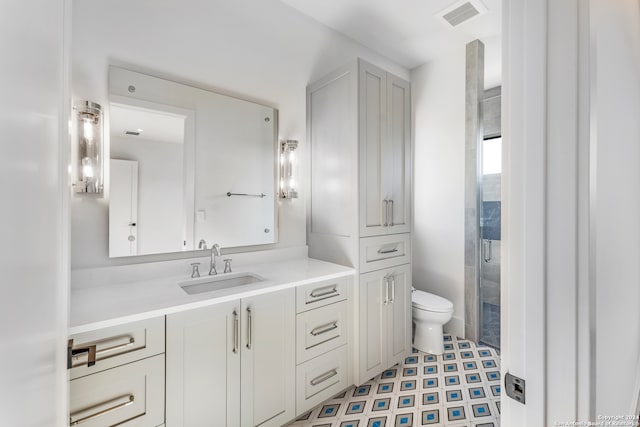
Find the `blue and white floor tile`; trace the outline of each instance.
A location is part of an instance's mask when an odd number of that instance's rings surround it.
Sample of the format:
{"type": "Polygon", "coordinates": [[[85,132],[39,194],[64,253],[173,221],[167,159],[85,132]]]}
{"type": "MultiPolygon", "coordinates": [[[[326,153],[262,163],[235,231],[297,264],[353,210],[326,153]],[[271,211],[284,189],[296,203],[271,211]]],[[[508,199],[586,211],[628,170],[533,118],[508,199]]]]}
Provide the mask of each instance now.
{"type": "Polygon", "coordinates": [[[445,334],[445,352],[441,357],[415,351],[401,363],[393,367],[359,387],[353,387],[318,406],[291,423],[290,427],[404,427],[415,426],[496,427],[500,426],[500,359],[496,350],[445,334]]]}

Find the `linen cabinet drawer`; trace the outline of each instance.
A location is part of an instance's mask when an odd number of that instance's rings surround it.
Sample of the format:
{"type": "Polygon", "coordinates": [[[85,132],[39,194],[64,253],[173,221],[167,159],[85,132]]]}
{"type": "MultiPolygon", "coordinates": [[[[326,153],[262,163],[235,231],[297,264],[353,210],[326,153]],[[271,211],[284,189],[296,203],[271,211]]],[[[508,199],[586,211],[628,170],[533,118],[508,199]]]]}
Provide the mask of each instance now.
{"type": "Polygon", "coordinates": [[[70,380],[118,366],[165,352],[165,318],[163,316],[150,319],[74,335],[70,337],[73,341],[72,347],[77,353],[70,356],[70,380]],[[89,366],[89,351],[77,352],[78,349],[90,349],[95,350],[95,365],[89,366]]]}
{"type": "Polygon", "coordinates": [[[297,394],[296,413],[300,414],[314,407],[320,403],[332,397],[339,392],[345,389],[350,385],[348,367],[348,352],[346,345],[297,366],[296,379],[296,390],[297,394]]]}
{"type": "Polygon", "coordinates": [[[347,299],[349,290],[348,287],[352,280],[349,276],[334,279],[316,282],[296,288],[296,312],[299,313],[347,299]]]}
{"type": "Polygon", "coordinates": [[[125,426],[130,427],[155,427],[164,424],[164,375],[165,369],[164,354],[152,357],[70,381],[70,407],[69,426],[80,425],[84,427],[125,426]]]}
{"type": "Polygon", "coordinates": [[[411,262],[411,233],[404,233],[402,234],[397,234],[382,236],[363,238],[360,239],[360,272],[365,273],[411,262]]]}
{"type": "Polygon", "coordinates": [[[296,325],[296,355],[297,365],[347,343],[348,325],[348,303],[346,300],[302,313],[297,316],[296,325]]]}

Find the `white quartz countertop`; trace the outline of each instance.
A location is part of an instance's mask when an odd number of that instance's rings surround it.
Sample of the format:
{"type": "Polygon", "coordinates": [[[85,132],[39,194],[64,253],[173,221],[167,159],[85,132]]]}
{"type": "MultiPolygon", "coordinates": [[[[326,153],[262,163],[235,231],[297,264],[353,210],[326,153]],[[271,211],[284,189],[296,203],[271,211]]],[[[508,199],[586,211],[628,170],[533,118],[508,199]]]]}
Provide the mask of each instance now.
{"type": "MultiPolygon", "coordinates": [[[[69,335],[80,333],[206,306],[307,284],[316,281],[333,279],[354,274],[355,269],[309,258],[299,258],[291,260],[243,266],[233,269],[233,273],[249,272],[264,277],[265,281],[207,293],[189,295],[177,284],[190,279],[188,274],[177,276],[156,278],[125,283],[111,283],[98,286],[81,286],[71,290],[69,335]]],[[[204,278],[208,269],[201,267],[201,273],[204,278]]],[[[225,273],[219,273],[219,278],[225,273]]]]}

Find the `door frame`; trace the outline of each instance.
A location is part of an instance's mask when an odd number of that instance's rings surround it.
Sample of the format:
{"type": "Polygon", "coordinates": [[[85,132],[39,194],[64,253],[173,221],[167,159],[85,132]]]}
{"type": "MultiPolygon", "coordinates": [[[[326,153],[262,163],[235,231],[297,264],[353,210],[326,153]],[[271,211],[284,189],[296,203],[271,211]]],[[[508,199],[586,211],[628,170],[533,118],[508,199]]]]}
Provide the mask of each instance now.
{"type": "Polygon", "coordinates": [[[501,425],[538,426],[592,418],[593,389],[590,378],[591,352],[587,351],[593,345],[589,331],[590,310],[588,280],[588,244],[584,229],[589,220],[588,204],[589,192],[589,58],[590,54],[589,2],[541,0],[503,0],[503,7],[503,233],[501,304],[502,379],[507,372],[526,380],[526,405],[519,403],[503,394],[501,425]]]}

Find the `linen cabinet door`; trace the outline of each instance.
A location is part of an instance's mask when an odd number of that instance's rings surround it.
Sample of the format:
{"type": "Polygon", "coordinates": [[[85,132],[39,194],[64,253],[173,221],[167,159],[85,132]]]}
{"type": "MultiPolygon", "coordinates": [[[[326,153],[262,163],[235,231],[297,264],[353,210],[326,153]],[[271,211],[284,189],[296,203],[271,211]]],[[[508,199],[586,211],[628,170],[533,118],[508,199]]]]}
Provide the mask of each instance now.
{"type": "Polygon", "coordinates": [[[390,299],[387,309],[388,318],[387,322],[388,328],[388,360],[387,365],[390,366],[403,361],[405,357],[411,353],[411,338],[412,326],[411,319],[412,315],[411,296],[411,264],[407,264],[389,269],[388,278],[390,289],[390,299]]]}
{"type": "Polygon", "coordinates": [[[386,169],[384,173],[385,179],[390,187],[388,196],[389,204],[388,233],[400,233],[411,232],[411,146],[410,123],[411,108],[410,99],[410,83],[388,73],[387,78],[387,137],[386,141],[387,147],[385,151],[387,160],[385,164],[386,169]]]}
{"type": "Polygon", "coordinates": [[[359,67],[359,140],[360,206],[360,237],[387,234],[388,214],[390,191],[389,184],[384,175],[384,166],[389,160],[386,154],[387,126],[386,122],[387,94],[386,72],[368,63],[360,62],[359,67]]]}
{"type": "Polygon", "coordinates": [[[359,355],[358,359],[359,367],[357,384],[364,383],[387,368],[387,330],[386,317],[388,294],[388,288],[386,282],[387,269],[360,275],[359,294],[359,355]]]}
{"type": "Polygon", "coordinates": [[[240,342],[239,337],[240,301],[231,302],[173,314],[167,316],[166,357],[166,424],[170,427],[196,427],[225,425],[229,427],[240,425],[240,342]]]}
{"type": "Polygon", "coordinates": [[[284,425],[288,421],[295,417],[295,289],[291,288],[241,300],[242,312],[241,385],[241,423],[243,427],[260,426],[264,427],[284,425]]]}

